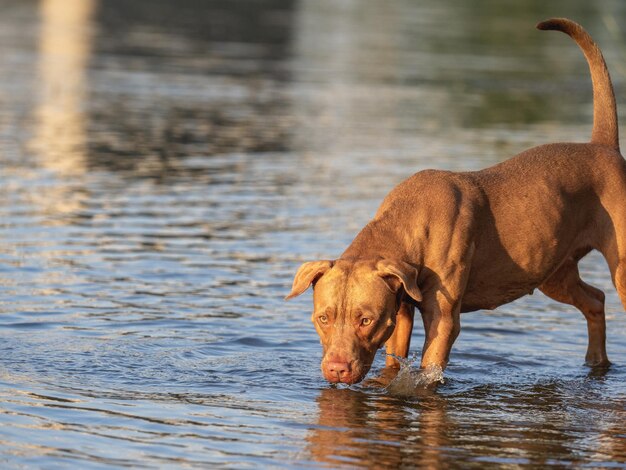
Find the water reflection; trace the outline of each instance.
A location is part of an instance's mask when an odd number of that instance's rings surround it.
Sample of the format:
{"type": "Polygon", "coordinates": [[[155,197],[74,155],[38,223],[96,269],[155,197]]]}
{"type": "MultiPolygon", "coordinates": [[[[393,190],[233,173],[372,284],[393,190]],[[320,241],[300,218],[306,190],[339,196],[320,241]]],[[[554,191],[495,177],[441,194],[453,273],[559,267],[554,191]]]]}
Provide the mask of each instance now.
{"type": "MultiPolygon", "coordinates": [[[[35,140],[46,160],[65,171],[85,164],[162,179],[179,171],[176,160],[187,156],[296,151],[303,155],[321,153],[330,169],[347,163],[345,157],[356,152],[392,152],[415,163],[431,164],[433,157],[448,159],[440,165],[454,168],[481,166],[524,148],[519,145],[492,150],[493,155],[480,155],[484,161],[474,163],[472,155],[459,155],[447,149],[450,138],[502,140],[490,127],[527,125],[547,121],[568,121],[590,97],[567,92],[589,88],[587,72],[582,61],[573,70],[559,70],[554,49],[561,43],[534,30],[536,20],[561,9],[585,18],[590,29],[601,29],[602,17],[596,9],[580,6],[572,10],[561,1],[549,6],[537,1],[517,7],[504,24],[500,16],[478,13],[502,7],[490,0],[481,0],[481,6],[459,4],[452,8],[435,2],[387,2],[375,0],[364,5],[348,2],[276,0],[261,2],[243,0],[228,2],[213,0],[199,5],[193,0],[141,2],[108,1],[96,4],[95,0],[62,2],[42,1],[40,125],[35,140]],[[542,86],[537,78],[545,72],[564,75],[565,90],[542,86]],[[529,58],[528,62],[510,58],[512,51],[529,58]],[[489,129],[484,133],[463,133],[463,129],[489,129]],[[88,142],[81,142],[83,132],[89,132],[88,142]]],[[[574,118],[573,122],[586,121],[589,112],[574,118]]]]}
{"type": "Polygon", "coordinates": [[[98,13],[99,31],[95,46],[97,52],[93,66],[98,71],[92,76],[90,102],[90,164],[98,168],[108,168],[161,179],[177,175],[181,167],[175,163],[179,158],[239,153],[280,152],[289,150],[289,137],[293,123],[288,111],[285,84],[291,78],[288,67],[293,27],[291,19],[296,3],[292,0],[209,2],[181,1],[126,2],[114,0],[101,3],[98,13]]]}
{"type": "Polygon", "coordinates": [[[625,401],[603,402],[603,386],[596,387],[585,380],[574,380],[569,382],[550,381],[533,384],[478,386],[464,392],[454,392],[454,385],[448,385],[438,392],[425,391],[418,397],[408,400],[368,391],[331,388],[322,390],[318,398],[319,420],[307,436],[307,449],[312,459],[329,466],[340,467],[344,465],[374,468],[382,466],[393,468],[418,466],[422,468],[483,468],[486,464],[547,466],[552,465],[578,465],[594,460],[626,463],[624,429],[607,423],[613,422],[612,412],[626,419],[625,401]],[[591,450],[587,444],[590,439],[600,444],[591,450]]]}
{"type": "Polygon", "coordinates": [[[307,448],[313,460],[331,466],[354,465],[367,468],[397,468],[418,465],[422,468],[441,468],[447,460],[445,456],[449,443],[448,434],[452,428],[449,418],[446,412],[447,402],[435,394],[420,396],[420,404],[408,402],[383,395],[378,395],[347,389],[330,388],[322,391],[317,400],[319,408],[319,417],[317,425],[307,435],[308,444],[307,448]]]}
{"type": "MultiPolygon", "coordinates": [[[[89,86],[88,67],[92,50],[93,20],[97,0],[43,0],[39,5],[39,16],[40,22],[38,39],[35,88],[33,92],[36,98],[32,121],[28,130],[31,136],[28,147],[36,156],[36,166],[23,165],[28,169],[14,176],[37,182],[42,171],[48,171],[58,178],[81,177],[87,169],[88,150],[89,86]]],[[[38,191],[30,191],[29,197],[36,205],[36,211],[51,217],[75,213],[83,208],[87,196],[82,185],[73,186],[65,182],[39,182],[45,189],[38,191]]],[[[19,185],[18,193],[26,188],[19,185]]]]}
{"type": "Polygon", "coordinates": [[[85,162],[87,150],[88,87],[87,70],[91,52],[92,26],[91,22],[96,5],[96,0],[43,0],[40,5],[41,27],[39,38],[39,103],[36,110],[36,127],[33,146],[40,156],[42,165],[63,173],[85,172],[85,162]]]}

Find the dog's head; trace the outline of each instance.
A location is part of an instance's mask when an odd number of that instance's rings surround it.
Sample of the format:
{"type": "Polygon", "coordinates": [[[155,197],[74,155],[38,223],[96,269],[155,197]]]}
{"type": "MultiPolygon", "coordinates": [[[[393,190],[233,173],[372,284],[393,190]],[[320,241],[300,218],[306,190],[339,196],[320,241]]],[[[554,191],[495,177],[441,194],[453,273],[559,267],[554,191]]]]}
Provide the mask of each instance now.
{"type": "Polygon", "coordinates": [[[404,297],[418,303],[421,299],[421,293],[417,286],[417,269],[405,262],[394,260],[360,260],[356,261],[339,259],[335,261],[324,260],[304,263],[296,274],[291,292],[286,299],[301,295],[309,286],[314,285],[314,308],[312,320],[320,337],[323,348],[322,371],[328,381],[334,383],[340,382],[351,384],[361,381],[370,369],[376,352],[389,338],[394,331],[396,314],[404,297]]]}

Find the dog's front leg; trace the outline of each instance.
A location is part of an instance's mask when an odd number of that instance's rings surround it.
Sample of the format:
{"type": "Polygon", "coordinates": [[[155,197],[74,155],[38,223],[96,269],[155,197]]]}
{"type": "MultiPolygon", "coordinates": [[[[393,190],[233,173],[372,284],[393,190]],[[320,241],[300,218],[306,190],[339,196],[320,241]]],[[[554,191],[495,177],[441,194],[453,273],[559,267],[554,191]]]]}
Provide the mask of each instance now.
{"type": "Polygon", "coordinates": [[[407,358],[410,346],[410,343],[414,320],[415,307],[403,301],[396,315],[396,323],[394,331],[392,335],[386,343],[386,367],[399,368],[400,364],[396,357],[407,358]]]}
{"type": "Polygon", "coordinates": [[[449,302],[448,300],[434,299],[422,307],[422,318],[424,323],[425,337],[422,355],[421,367],[425,368],[433,366],[438,366],[444,369],[447,365],[452,346],[460,331],[460,302],[449,302]]]}
{"type": "Polygon", "coordinates": [[[447,365],[452,346],[461,331],[460,320],[461,300],[466,286],[469,273],[469,266],[473,249],[473,245],[464,258],[452,266],[446,266],[440,271],[445,272],[447,276],[441,276],[433,272],[430,279],[425,284],[431,286],[423,291],[423,300],[420,306],[425,332],[425,337],[422,355],[421,367],[425,368],[433,366],[438,366],[444,369],[447,365]]]}

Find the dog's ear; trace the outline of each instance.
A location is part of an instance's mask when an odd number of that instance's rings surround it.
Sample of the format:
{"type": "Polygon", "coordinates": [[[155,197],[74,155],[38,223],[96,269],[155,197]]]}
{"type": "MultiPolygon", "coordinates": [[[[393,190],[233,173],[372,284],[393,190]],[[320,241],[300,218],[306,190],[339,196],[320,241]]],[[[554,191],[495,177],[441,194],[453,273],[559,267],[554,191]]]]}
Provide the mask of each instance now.
{"type": "Polygon", "coordinates": [[[377,272],[384,280],[393,293],[397,293],[402,286],[405,292],[414,302],[420,302],[422,299],[422,294],[417,285],[417,280],[418,272],[415,267],[405,262],[397,260],[382,260],[377,263],[377,272]]]}
{"type": "Polygon", "coordinates": [[[301,294],[307,290],[311,284],[313,284],[327,271],[333,266],[333,261],[326,260],[307,262],[301,265],[295,276],[290,294],[285,297],[286,301],[301,294]]]}

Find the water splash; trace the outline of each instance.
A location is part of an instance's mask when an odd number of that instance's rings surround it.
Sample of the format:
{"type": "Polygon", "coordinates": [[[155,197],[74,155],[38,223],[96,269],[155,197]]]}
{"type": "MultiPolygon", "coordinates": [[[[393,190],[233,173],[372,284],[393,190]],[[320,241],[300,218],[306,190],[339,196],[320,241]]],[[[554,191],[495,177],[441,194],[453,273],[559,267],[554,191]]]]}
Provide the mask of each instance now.
{"type": "Polygon", "coordinates": [[[395,377],[386,388],[388,392],[394,395],[405,396],[414,396],[419,389],[426,389],[431,385],[437,383],[444,383],[443,369],[437,365],[431,365],[423,369],[414,366],[418,360],[417,354],[408,359],[396,357],[400,364],[400,369],[395,377]]]}

